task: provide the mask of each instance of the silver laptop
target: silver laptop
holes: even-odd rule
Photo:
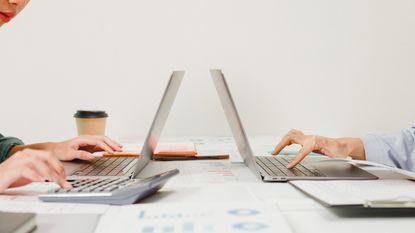
[[[377,179],[377,177],[353,165],[346,162],[332,160],[323,156],[311,156],[307,157],[299,164],[295,168],[291,169],[286,168],[287,164],[295,158],[291,156],[280,155],[276,157],[268,156],[254,156],[238,113],[225,78],[221,70],[210,70],[211,75],[220,99],[229,124],[239,151],[245,163],[254,174],[264,181],[269,182],[283,182],[291,180],[332,180],[347,179],[354,180]]]
[[[90,161],[73,161],[64,163],[65,170],[70,180],[71,178],[88,177],[118,177],[122,176],[135,178],[140,172],[150,161],[154,150],[156,148],[158,141],[167,119],[184,76],[185,71],[174,71],[171,76],[160,103],[145,141],[141,152],[142,156],[136,157],[105,157],[95,158]]]

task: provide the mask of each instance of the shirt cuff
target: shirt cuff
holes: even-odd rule
[[[0,146],[0,162],[2,162],[8,158],[8,155],[10,151],[14,146],[19,145],[23,145],[24,143],[20,139],[12,137],[7,137],[9,138],[2,138],[2,140]]]
[[[388,154],[382,143],[377,136],[372,134],[369,134],[361,138],[363,142],[364,145],[365,155],[366,160],[379,163],[390,166],[395,166],[392,161],[389,160]]]

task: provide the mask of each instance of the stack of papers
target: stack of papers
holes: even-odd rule
[[[415,183],[410,180],[361,180],[357,181],[349,180],[321,181],[304,181],[290,181],[289,183],[293,185],[310,196],[327,206],[355,206],[378,207],[376,206],[371,206],[371,203],[377,203],[381,207],[406,207],[402,204],[415,201]],[[383,203],[387,204],[389,205],[383,205]]]

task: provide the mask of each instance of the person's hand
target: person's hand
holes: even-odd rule
[[[60,160],[64,161],[68,161],[76,159],[89,160],[93,158],[92,153],[95,152],[104,151],[111,154],[115,152],[122,151],[122,145],[112,140],[105,136],[95,136],[83,135],[66,141],[60,142],[41,143],[28,145],[19,145],[12,148],[9,154],[11,155],[17,152],[26,148],[44,150],[51,152],[51,154]]]
[[[63,188],[70,188],[71,186],[66,180],[66,178],[63,166],[50,152],[38,150],[25,149],[16,153],[11,157],[5,160],[0,166],[0,192],[2,192],[9,187],[15,187],[25,185],[32,182],[43,182],[46,180],[55,182]]]
[[[302,146],[301,150],[297,154],[294,160],[286,166],[288,168],[292,168],[302,161],[306,156],[312,152],[316,152],[330,157],[344,158],[350,156],[355,159],[365,160],[364,148],[363,144],[361,140],[356,138],[340,138],[336,139],[313,135],[306,135],[298,130],[292,130],[285,135],[275,148],[272,154],[277,155],[287,146],[294,144],[298,144]]]
[[[65,161],[73,160],[74,159],[89,160],[93,158],[92,153],[95,152],[104,151],[111,154],[122,151],[122,145],[116,142],[105,136],[91,136],[83,135],[70,140],[65,141],[57,143],[52,143],[45,145],[44,149],[50,151],[54,156],[60,160]]]

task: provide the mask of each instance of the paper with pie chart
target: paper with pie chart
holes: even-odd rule
[[[205,204],[192,204],[178,205],[174,204],[160,205],[149,204],[118,207],[113,207],[105,214],[101,218],[96,230],[97,233],[117,232],[132,233],[198,233],[213,232],[224,233],[242,233],[246,232],[259,233],[266,233],[270,232],[287,233],[291,231],[284,218],[276,207],[262,203],[251,203],[247,204]]]

